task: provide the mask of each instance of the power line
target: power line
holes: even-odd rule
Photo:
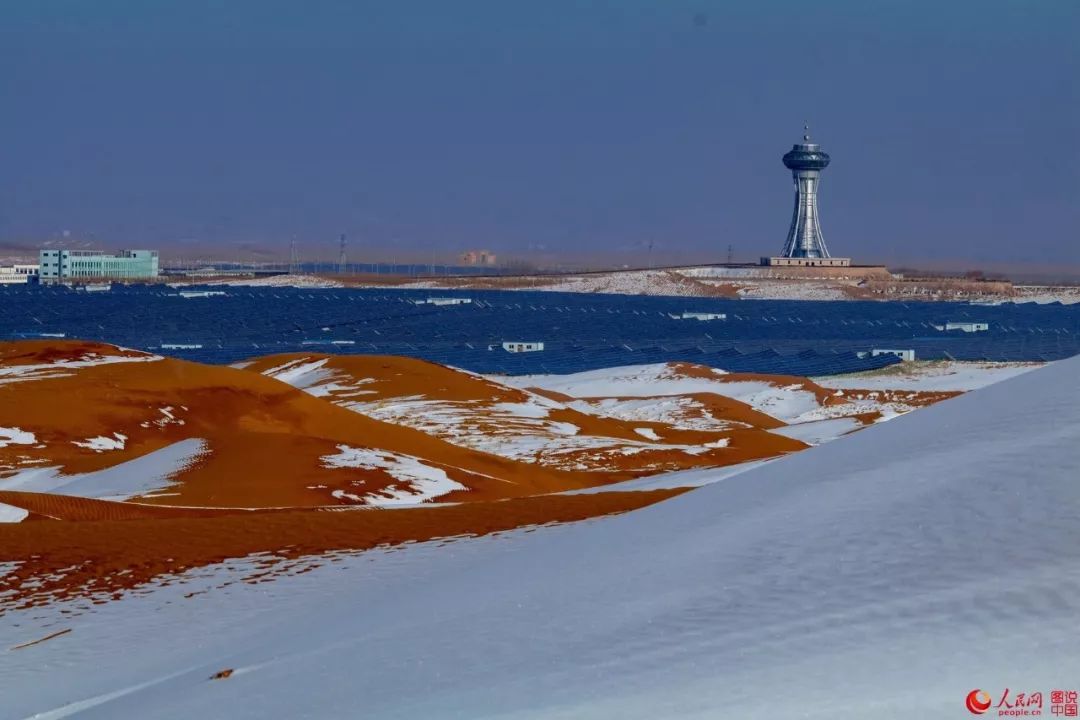
[[[290,249],[289,272],[290,275],[298,274],[300,264],[298,250],[295,237],[293,237],[290,242]]]

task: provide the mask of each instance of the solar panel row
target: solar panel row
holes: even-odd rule
[[[100,340],[206,362],[227,363],[256,355],[303,351],[407,355],[488,373],[570,372],[629,364],[685,360],[736,371],[800,374],[826,374],[870,369],[899,361],[894,356],[869,356],[872,348],[913,349],[919,359],[951,358],[969,360],[1054,360],[1080,353],[1080,308],[1063,305],[934,303],[767,301],[532,292],[358,289],[325,290],[208,286],[216,295],[189,298],[166,286],[117,286],[109,293],[85,293],[62,287],[0,286],[0,338],[61,336]],[[503,343],[543,342],[544,351],[512,353],[503,350]],[[986,331],[937,330],[947,322],[986,322]],[[432,297],[464,297],[471,303],[435,304],[422,302]],[[682,318],[685,312],[724,315],[723,319]]]

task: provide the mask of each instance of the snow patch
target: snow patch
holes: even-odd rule
[[[508,414],[517,417],[534,418],[538,419],[548,417],[549,409],[538,403],[516,403],[504,402],[494,404],[491,409],[494,411]]]
[[[153,420],[141,422],[140,427],[147,428],[154,427],[163,428],[171,424],[181,426],[185,425],[185,421],[176,417],[174,406],[168,406],[157,409],[162,417]],[[180,408],[186,411],[186,407]]]
[[[0,427],[0,449],[14,444],[31,445],[37,442],[34,432],[24,431],[17,427],[10,428]]]
[[[811,446],[830,441],[855,430],[863,426],[858,419],[850,417],[842,417],[801,423],[774,429],[769,432],[801,441]]]
[[[564,375],[539,375],[491,378],[513,387],[522,388],[535,387],[579,398],[616,398],[607,407],[615,409],[622,398],[654,398],[664,396],[683,396],[695,393],[710,393],[738,400],[747,404],[759,411],[786,422],[799,422],[806,414],[820,409],[816,395],[798,384],[778,386],[766,381],[746,380],[728,381],[723,370],[711,369],[715,377],[698,377],[681,374],[667,363],[658,363],[596,370]],[[575,409],[587,411],[586,407],[574,405]]]
[[[201,280],[200,284],[207,284],[238,287],[287,287],[309,289],[330,289],[346,287],[341,282],[316,276],[284,274],[264,277],[232,279],[207,283]]]
[[[375,382],[374,378],[350,378],[345,382],[347,374],[325,366],[329,359],[312,360],[308,358],[300,358],[266,370],[262,374],[286,383],[304,391],[315,397],[331,397],[335,400],[342,398],[375,393],[376,391],[359,389],[359,386]]]
[[[609,492],[640,491],[703,486],[713,484],[776,460],[772,459],[752,461],[718,468],[705,468],[663,473],[610,484],[568,491],[559,494],[567,495],[594,494]]]
[[[814,382],[823,387],[844,390],[858,389],[867,390],[954,391],[970,391],[1026,373],[1043,366],[1041,363],[967,362],[959,361],[907,363],[868,373],[841,375],[813,378]]]
[[[97,353],[87,353],[78,359],[66,360],[59,360],[52,363],[46,363],[22,365],[8,365],[0,364],[0,384],[48,379],[72,376],[74,373],[68,371],[108,364],[139,362],[151,362],[163,360],[162,356],[147,354],[143,354],[131,356],[101,355]]]
[[[124,450],[127,436],[120,433],[113,433],[113,437],[101,436],[94,437],[84,441],[71,441],[74,445],[95,451],[99,453],[101,452],[115,450]]]
[[[328,362],[328,358],[312,361],[306,358],[289,361],[282,365],[266,370],[262,374],[302,389],[319,383],[324,380],[329,379],[331,371],[322,368]]]
[[[457,490],[466,490],[466,487],[448,477],[445,471],[425,464],[415,457],[386,451],[352,447],[343,444],[337,446],[339,453],[332,455],[327,455],[320,458],[325,468],[353,468],[371,470],[382,470],[409,488],[405,489],[392,487],[365,495],[362,499],[369,505],[382,506],[404,505],[421,503]],[[356,495],[350,495],[348,499],[355,499]],[[346,497],[342,494],[334,497]]]
[[[129,461],[101,470],[83,474],[63,475],[58,467],[24,469],[0,480],[0,490],[43,492],[96,499],[121,500],[158,491],[170,487],[173,483],[172,479],[209,451],[206,442],[201,439],[186,439]]]
[[[0,503],[0,523],[18,523],[25,519],[30,513],[24,509],[2,503]]]

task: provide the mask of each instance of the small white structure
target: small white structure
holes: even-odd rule
[[[695,319],[701,321],[722,320],[726,320],[726,313],[720,313],[688,312],[684,312],[680,315],[670,314],[669,316],[674,319]]]
[[[894,355],[905,361],[910,362],[915,360],[915,351],[912,349],[878,349],[876,348],[871,351],[871,356],[888,355]]]
[[[190,350],[199,349],[203,348],[202,344],[163,343],[162,343],[160,348],[164,350]]]
[[[502,348],[506,351],[515,353],[520,352],[529,352],[544,351],[544,342],[508,342],[504,341],[502,344]]]
[[[414,301],[416,305],[425,304],[431,304],[440,306],[449,305],[455,305],[468,304],[472,302],[472,298],[448,297],[434,297],[421,300]]]
[[[89,283],[75,286],[76,291],[89,292],[107,292],[111,291],[112,287],[111,283]]]
[[[217,296],[226,296],[226,291],[179,291],[179,296],[183,298],[203,298]]]
[[[989,328],[989,324],[980,322],[948,322],[943,325],[936,325],[932,326],[939,331],[960,330],[964,332],[974,332],[987,331]]]
[[[39,265],[33,264],[17,264],[8,266],[0,266],[0,284],[25,284],[31,282],[36,282],[39,275]]]

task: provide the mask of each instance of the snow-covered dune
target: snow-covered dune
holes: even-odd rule
[[[475,501],[574,489],[629,477],[626,473],[607,477],[514,462],[447,442],[415,429],[350,412],[322,398],[253,372],[148,355],[99,343],[60,341],[0,342],[0,491],[56,492],[86,498],[132,499],[158,505],[247,508],[373,505],[378,497],[418,503],[431,499]],[[302,387],[324,389],[325,360],[283,365],[278,374]],[[347,465],[324,462],[343,446],[375,453],[383,462]],[[19,513],[5,512],[3,517],[20,519]],[[754,459],[789,449],[758,453]],[[444,473],[448,482],[430,482]],[[459,496],[441,497],[452,490]]]
[[[209,450],[202,439],[189,438],[125,462],[93,472],[65,476],[55,467],[38,467],[24,470],[9,478],[0,477],[0,490],[43,492],[81,497],[120,500],[141,496],[161,495],[163,490],[173,483],[170,479],[195,462]]]
[[[0,618],[0,717],[101,718],[279,717],[462,718],[961,718],[966,694],[978,687],[992,695],[1043,692],[1048,716],[1051,689],[1076,689],[1080,664],[1073,631],[1080,619],[1080,360],[1076,357],[767,464],[640,511],[596,521],[455,543],[447,548],[425,543],[394,552],[370,552],[266,585],[239,584],[184,600],[184,594],[220,584],[232,572],[222,567],[175,586],[101,606],[72,618],[56,607]],[[4,649],[66,629],[71,633],[16,651]],[[227,680],[208,679],[225,668],[236,670]]]
[[[677,394],[687,388],[716,388],[711,368],[692,368],[710,377],[703,381],[675,373],[665,364],[610,369],[610,381],[604,371],[568,376],[545,376],[554,383],[569,383],[591,389],[606,383],[639,391],[666,378],[670,396],[627,401],[594,397],[595,404],[560,400],[527,390],[523,379],[486,377],[433,363],[400,357],[292,354],[255,359],[244,368],[292,385],[314,396],[379,421],[408,427],[460,446],[525,463],[569,471],[650,475],[698,467],[719,467],[804,449],[802,441],[782,440],[767,431],[784,423],[737,403],[717,397],[711,404]],[[813,395],[796,388],[759,383],[743,383],[743,391],[771,397],[779,404],[818,406]]]

